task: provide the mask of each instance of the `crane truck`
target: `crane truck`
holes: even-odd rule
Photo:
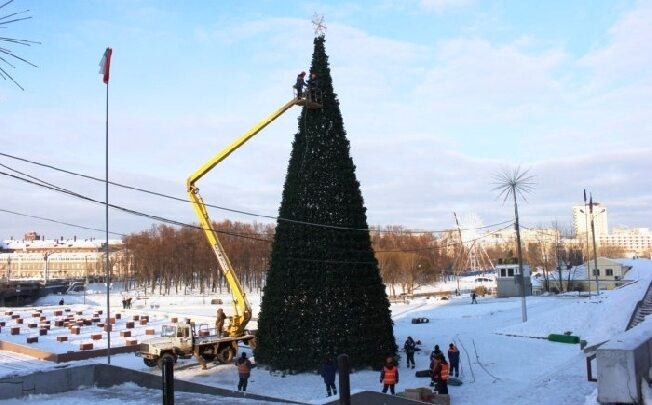
[[[228,284],[233,302],[233,312],[223,335],[219,331],[212,335],[209,329],[202,325],[197,330],[193,323],[163,325],[160,336],[142,342],[136,355],[142,357],[146,365],[153,367],[157,365],[161,368],[164,357],[170,357],[176,362],[177,357],[185,357],[194,355],[202,366],[206,367],[206,361],[211,361],[215,359],[221,363],[231,363],[240,342],[255,348],[255,333],[245,329],[252,316],[252,309],[241,284],[218,237],[218,232],[214,227],[196,183],[217,165],[288,110],[294,106],[302,106],[309,109],[322,109],[320,94],[316,100],[309,95],[306,97],[295,97],[268,116],[215,155],[189,176],[186,183],[188,196],[198,218],[200,226],[203,231],[217,258],[218,265]]]

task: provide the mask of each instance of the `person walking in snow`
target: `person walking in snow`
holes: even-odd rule
[[[239,377],[238,390],[239,391],[247,392],[246,391],[248,380],[250,376],[250,372],[252,368],[252,363],[248,360],[245,352],[242,352],[241,357],[234,362],[238,370]]]
[[[337,395],[337,388],[335,384],[335,378],[337,370],[337,366],[330,355],[326,357],[326,358],[320,369],[320,374],[323,379],[326,386],[327,396]]]
[[[395,393],[395,384],[398,384],[399,380],[399,373],[397,367],[395,366],[393,357],[387,357],[385,364],[381,372],[380,377],[380,381],[383,385],[382,393],[387,393],[388,388],[393,396]]]
[[[457,379],[459,376],[459,364],[460,354],[455,344],[451,343],[450,342],[448,351],[449,371],[451,375],[454,375]]]
[[[448,394],[448,383],[447,383],[449,371],[449,366],[444,357],[440,355],[436,357],[434,366],[433,371],[433,378],[436,384],[436,391],[440,394]]]
[[[411,368],[414,369],[415,367],[414,355],[416,350],[416,344],[412,337],[408,336],[406,341],[404,345],[404,350],[406,354],[407,360],[407,367],[409,368],[411,363]]]
[[[473,292],[471,293],[472,303],[473,304],[477,304],[476,298],[476,294],[477,293]]]
[[[306,74],[303,70],[297,77],[295,85],[293,86],[297,91],[297,98],[302,98],[303,96],[303,89],[306,85],[305,81],[304,80]]]

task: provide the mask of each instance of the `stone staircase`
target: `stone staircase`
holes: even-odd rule
[[[652,283],[651,283],[643,299],[639,301],[634,311],[627,327],[627,331],[640,323],[644,321],[646,316],[652,314]]]

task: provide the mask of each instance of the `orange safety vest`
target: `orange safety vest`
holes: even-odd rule
[[[444,363],[442,363],[441,366],[441,378],[444,382],[445,381],[448,379],[449,373],[449,365]]]
[[[241,361],[243,362],[238,361],[237,367],[238,369],[238,373],[241,374],[249,374],[250,372],[249,365],[248,367],[247,361]]]
[[[387,367],[384,367],[384,376],[383,383],[386,384],[396,384],[396,377],[397,371],[396,367],[392,367],[391,369]]]

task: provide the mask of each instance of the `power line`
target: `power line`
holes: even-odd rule
[[[0,208],[0,211],[11,214],[24,217],[28,217],[60,224],[72,227],[88,230],[98,231],[105,232],[105,230],[103,229],[94,228],[76,224],[69,223],[64,221],[61,221],[50,218],[33,215],[22,213]],[[126,236],[126,234],[115,232],[108,232],[111,234],[122,236]]]
[[[37,181],[26,179],[15,175],[0,171],[0,175],[7,176],[33,185],[55,191],[101,205],[105,205],[106,203],[94,199],[71,191],[60,187],[44,184]],[[144,217],[160,222],[183,227],[188,227],[203,230],[209,230],[199,226],[185,223],[175,220],[155,215],[152,215],[113,204],[108,204],[109,207],[132,215]],[[214,231],[220,234],[222,234],[269,243],[273,242],[271,240],[254,237],[248,235],[215,229]]]
[[[209,203],[205,203],[206,206],[224,211],[255,217],[269,219],[286,222],[303,225],[340,230],[346,230],[366,232],[395,233],[396,231],[377,228],[359,228],[335,225],[324,224],[281,217],[256,213],[230,208]],[[70,175],[105,183],[105,180],[93,176],[64,169],[48,164],[35,161],[5,153],[0,152],[0,156],[4,156],[8,158],[43,167]],[[109,181],[109,184],[118,187],[129,190],[141,192],[159,197],[181,202],[195,204],[194,202],[187,199],[174,196],[142,188]],[[475,228],[461,229],[464,230],[477,230],[490,228],[508,223],[513,220],[511,219],[492,224]],[[407,229],[400,231],[404,233],[442,233],[448,230],[411,230]],[[13,170],[4,165],[1,166]],[[30,177],[29,175],[23,174]]]

